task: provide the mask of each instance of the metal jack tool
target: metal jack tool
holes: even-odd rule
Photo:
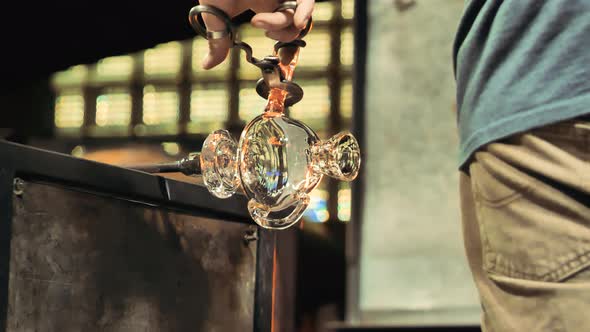
[[[230,38],[233,47],[239,48],[244,51],[248,62],[260,69],[263,77],[257,82],[256,91],[262,98],[267,99],[271,88],[277,88],[287,91],[287,96],[285,102],[286,107],[292,106],[301,100],[303,96],[303,91],[301,87],[291,81],[292,77],[286,77],[289,75],[281,69],[281,64],[285,66],[292,62],[293,58],[297,56],[300,47],[305,47],[306,43],[302,39],[311,29],[313,24],[312,19],[309,20],[306,27],[302,30],[297,39],[290,42],[277,42],[274,47],[275,55],[267,56],[261,59],[254,57],[252,47],[247,43],[237,39],[237,31],[229,16],[221,10],[213,6],[205,5],[197,5],[190,10],[189,15],[189,20],[194,30],[200,35],[207,39],[215,39]],[[226,29],[219,31],[207,31],[204,25],[201,15],[204,13],[215,15],[226,23]],[[295,10],[297,7],[297,1],[284,1],[274,12],[290,10]]]

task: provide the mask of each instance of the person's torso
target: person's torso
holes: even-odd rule
[[[458,121],[461,141],[460,164],[464,164],[472,153],[484,144],[522,131],[590,113],[590,0],[505,0],[466,0],[465,12],[457,33],[454,49],[455,69],[457,84]]]

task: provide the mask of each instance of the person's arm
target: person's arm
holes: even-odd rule
[[[251,23],[254,27],[266,30],[266,36],[273,39],[286,42],[295,39],[298,35],[300,31],[304,29],[311,16],[314,6],[315,0],[297,0],[298,5],[296,11],[290,10],[279,12],[273,12],[282,1],[272,0],[201,0],[199,4],[206,5],[212,5],[226,12],[230,17],[234,17],[249,9],[257,13],[252,19]],[[209,69],[214,67],[224,61],[231,45],[228,37],[221,39],[209,40],[209,50],[202,63],[203,69]],[[213,15],[203,14],[203,19],[208,31],[218,31],[226,29],[223,21]]]

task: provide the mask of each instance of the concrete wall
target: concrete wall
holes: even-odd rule
[[[452,63],[452,42],[463,8],[463,0],[417,0],[415,6],[401,11],[392,0],[370,0],[368,4],[369,19],[368,36],[366,104],[366,157],[364,161],[366,183],[361,246],[359,307],[362,320],[385,322],[477,322],[479,313],[477,298],[464,255],[461,233],[458,192],[457,150],[458,142],[454,113],[455,88]]]

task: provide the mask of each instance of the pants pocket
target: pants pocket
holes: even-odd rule
[[[526,152],[526,147],[518,146],[502,146],[503,154],[490,153],[498,148],[476,153],[475,160],[470,166],[470,173],[482,243],[483,267],[489,273],[508,277],[539,281],[559,282],[580,275],[589,276],[590,264],[590,209],[577,199],[550,183],[542,180],[546,175],[537,176],[538,168],[532,167],[535,172],[526,167],[526,162],[535,162],[535,158],[530,158],[530,154],[518,155]],[[514,163],[515,159],[523,162]]]

